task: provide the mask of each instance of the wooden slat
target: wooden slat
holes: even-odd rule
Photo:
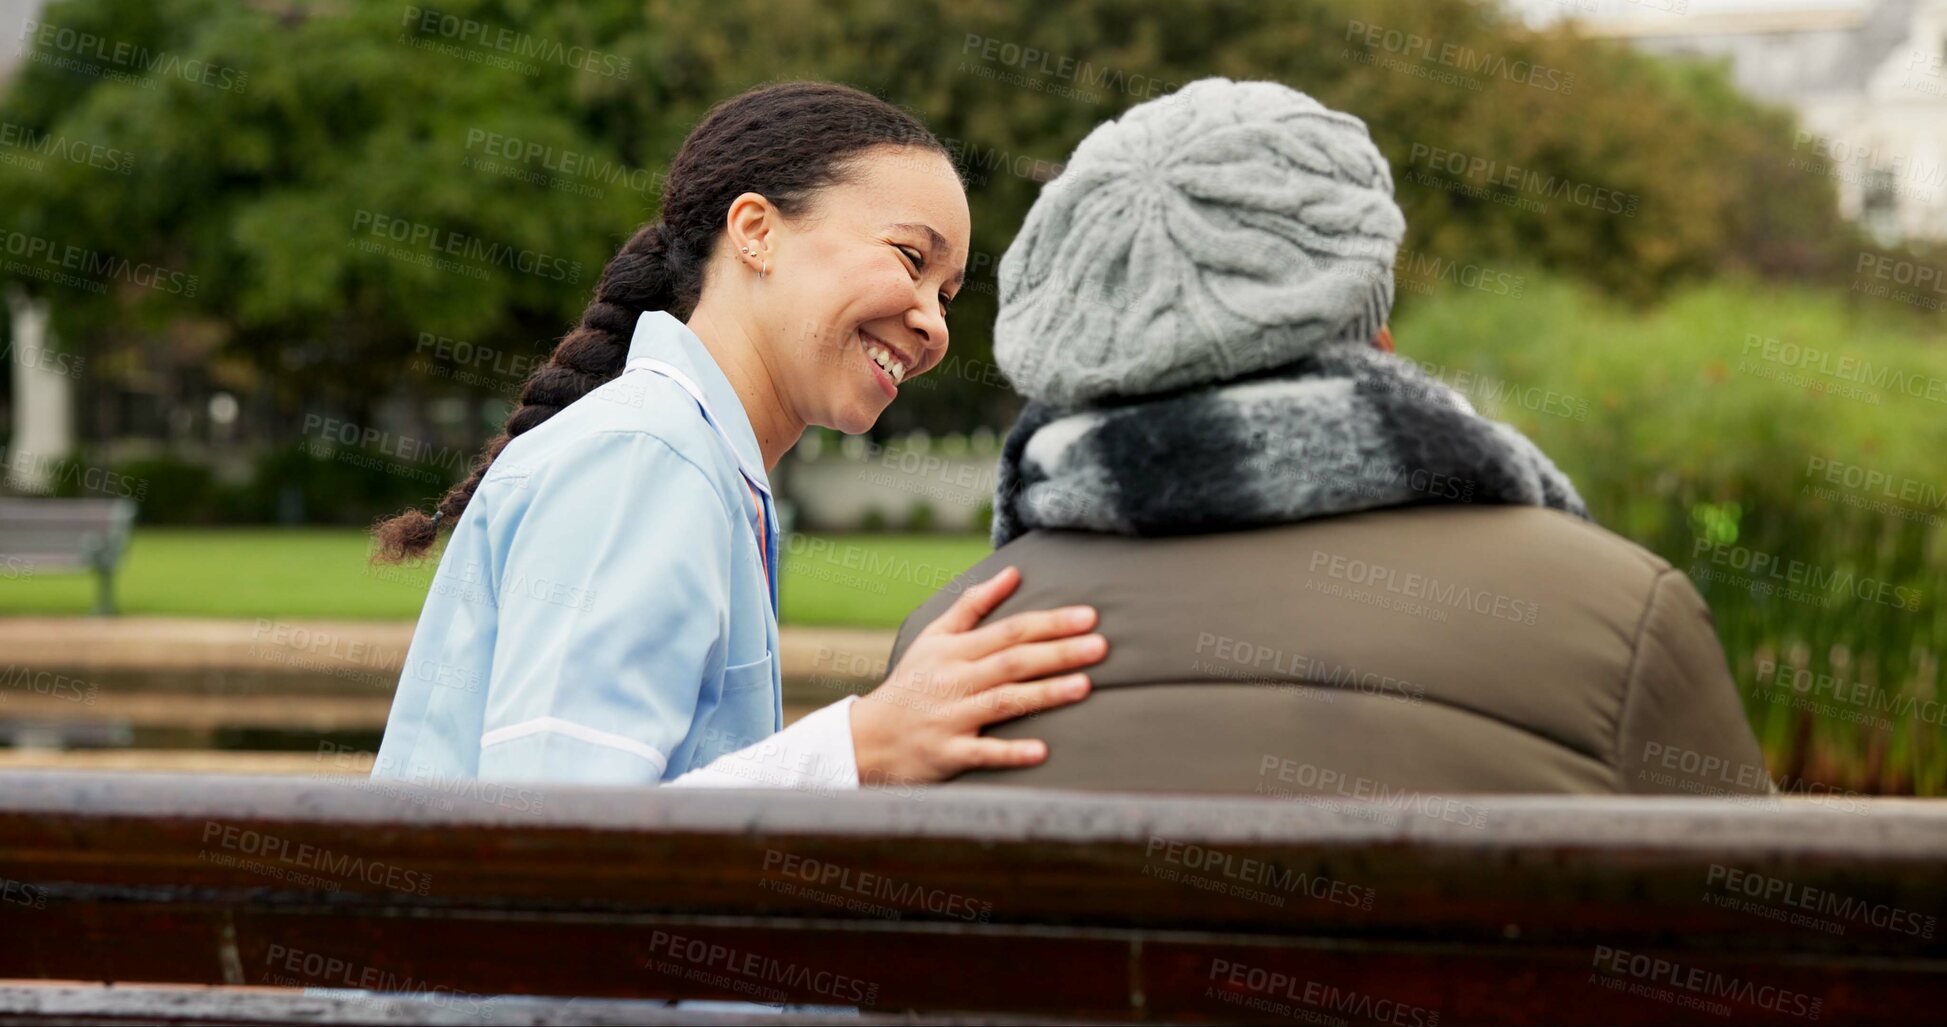
[[[0,769],[15,770],[94,771],[362,777],[368,774],[375,755],[366,751],[339,755],[314,751],[238,751],[187,749],[143,749],[111,748],[59,750],[26,748],[0,749]]]
[[[107,620],[81,617],[0,617],[0,651],[9,663],[101,682],[103,690],[143,690],[145,680],[165,680],[167,691],[193,691],[196,681],[209,682],[208,691],[235,694],[261,682],[279,693],[290,690],[289,678],[318,678],[311,691],[336,691],[349,688],[388,695],[398,676],[415,627],[413,621],[191,618],[136,615]],[[880,680],[896,634],[891,630],[818,627],[790,624],[781,627],[779,656],[783,678],[802,689],[802,701],[823,705],[851,692],[867,690]]]
[[[659,1001],[626,1001],[577,998],[496,997],[488,1001],[456,996],[421,998],[304,994],[282,989],[153,987],[105,988],[62,986],[0,986],[0,1024],[61,1024],[88,1023],[252,1025],[282,1023],[556,1027],[602,1027],[606,1025],[692,1025],[707,1027],[750,1024],[753,1014],[674,1007]],[[894,1024],[1019,1025],[1048,1021],[968,1014],[937,1017],[787,1011],[763,1014],[763,1023],[787,1027],[822,1024],[831,1027],[881,1027]]]
[[[14,882],[0,909],[0,977],[250,984],[433,983],[459,992],[748,998],[776,987],[795,1001],[1131,1019],[1286,1022],[1311,1017],[1380,1022],[1796,1022],[1815,1001],[1818,1022],[1882,1022],[1947,998],[1947,956],[1936,925],[1947,896],[1947,803],[1458,797],[1404,806],[1350,801],[1104,795],[968,788],[824,795],[770,792],[401,785],[380,782],[0,773],[0,873]],[[1818,893],[1840,897],[1839,935],[1784,920]],[[1747,909],[1721,883],[1731,874],[1790,890]]]
[[[29,694],[10,696],[0,711],[0,723],[80,724],[85,723],[125,724],[136,727],[213,731],[221,728],[270,730],[295,733],[383,729],[392,702],[389,695],[242,695],[110,692],[92,694],[85,703],[60,697]]]

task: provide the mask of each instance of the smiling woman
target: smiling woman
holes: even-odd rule
[[[1031,765],[1047,757],[1039,740],[982,738],[983,725],[1083,698],[1089,683],[1074,671],[1106,654],[1091,607],[1025,612],[982,627],[982,618],[1020,583],[1011,568],[966,591],[878,690],[783,725],[778,647],[778,538],[767,473],[811,424],[857,434],[871,427],[905,382],[939,364],[948,348],[946,308],[963,280],[971,226],[963,188],[941,143],[903,111],[856,89],[816,82],[761,87],[718,105],[693,131],[671,165],[659,220],[638,230],[608,266],[580,323],[529,378],[503,432],[430,516],[409,511],[377,527],[383,555],[395,560],[428,551],[444,522],[453,525],[408,652],[374,775],[722,786],[832,787],[937,781],[971,768]],[[441,688],[440,680],[486,681],[485,689]]]

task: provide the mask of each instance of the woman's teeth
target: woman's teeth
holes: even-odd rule
[[[883,346],[869,340],[863,340],[865,350],[870,358],[886,371],[896,385],[901,384],[907,371],[906,367],[900,359]]]

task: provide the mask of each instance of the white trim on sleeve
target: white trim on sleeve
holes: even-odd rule
[[[494,729],[482,735],[480,745],[482,749],[539,733],[550,732],[567,736],[590,744],[622,751],[654,764],[656,777],[661,777],[667,766],[667,757],[653,747],[636,739],[604,731],[552,716],[545,716]]]
[[[830,791],[857,790],[860,784],[850,723],[851,707],[858,697],[849,696],[809,714],[751,746],[724,755],[662,784],[667,787],[746,788],[767,787]]]

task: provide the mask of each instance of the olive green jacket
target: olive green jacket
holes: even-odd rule
[[[1147,539],[1066,531],[1026,533],[980,562],[961,580],[982,581],[1011,563],[1023,572],[1019,589],[988,618],[1077,602],[1097,606],[1110,654],[1090,671],[1094,692],[1073,706],[989,727],[991,736],[1044,738],[1051,754],[1039,767],[963,774],[959,782],[1046,787],[1384,798],[1418,793],[1767,793],[1772,787],[1704,604],[1682,572],[1627,540],[1570,515],[1533,507],[1420,506],[1225,533]],[[957,596],[949,586],[907,617],[892,656],[895,665],[914,635]]]

